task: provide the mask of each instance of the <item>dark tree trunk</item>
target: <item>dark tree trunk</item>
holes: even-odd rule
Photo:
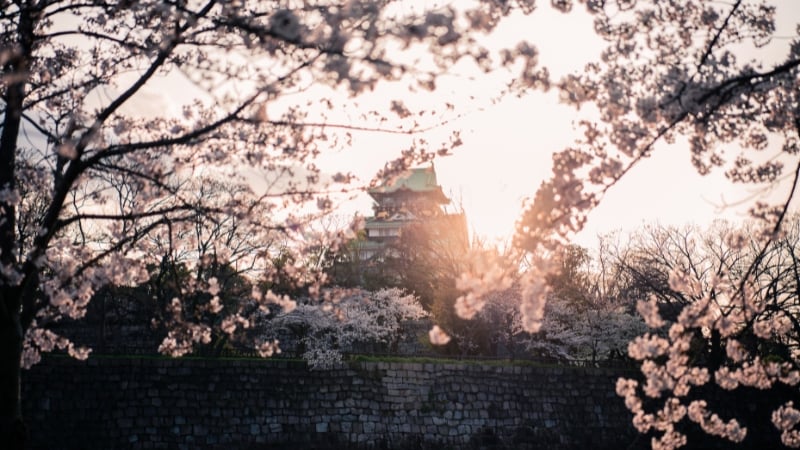
[[[23,286],[7,275],[0,275],[0,442],[5,449],[23,449],[26,435],[21,412],[21,396],[20,391],[22,343],[24,334],[22,315]],[[2,75],[7,76],[10,81],[2,93],[5,104],[5,111],[0,138],[0,190],[16,190],[15,168],[17,155],[17,143],[21,124],[29,62],[33,51],[34,29],[38,14],[29,4],[20,6],[18,37],[12,58],[2,68]],[[19,271],[21,255],[17,255],[16,220],[16,209],[15,204],[0,202],[0,263],[7,268]]]
[[[11,314],[5,316],[0,327],[0,441],[4,442],[3,447],[12,450],[23,449],[27,434],[22,420],[20,388],[21,371],[22,331],[19,314]],[[13,293],[3,292],[3,298],[4,304],[8,295]],[[3,291],[10,291],[6,287]]]
[[[20,362],[23,332],[20,318],[21,308],[21,288],[6,276],[0,276],[0,442],[10,443],[10,448],[22,448],[23,442],[22,420],[20,402]],[[24,87],[21,82],[9,85],[6,94],[6,112],[3,122],[2,136],[0,136],[0,189],[14,190],[16,186],[15,177],[15,165],[17,138],[19,131]],[[16,251],[16,210],[14,204],[0,203],[0,264],[13,270],[19,267]]]
[[[22,448],[24,435],[22,423],[20,400],[20,363],[23,332],[20,315],[21,311],[21,287],[6,276],[0,276],[0,442],[8,443],[11,449]],[[20,118],[22,86],[10,85],[6,96],[7,108],[3,123],[3,131],[0,137],[0,189],[15,190],[14,167],[16,152],[16,140],[20,124]],[[0,264],[15,270],[19,267],[15,246],[16,241],[15,228],[15,205],[0,202]]]

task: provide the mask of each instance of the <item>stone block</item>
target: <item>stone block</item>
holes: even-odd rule
[[[133,420],[129,418],[121,418],[117,420],[117,426],[121,429],[126,429],[131,428],[133,424]]]

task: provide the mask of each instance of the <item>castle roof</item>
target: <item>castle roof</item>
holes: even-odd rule
[[[441,203],[446,203],[450,201],[444,194],[437,182],[436,174],[434,166],[422,168],[413,168],[408,170],[400,176],[378,187],[369,190],[369,194],[377,200],[395,193],[404,192],[411,192],[429,195]]]

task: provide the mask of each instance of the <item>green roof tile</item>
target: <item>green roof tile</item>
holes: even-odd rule
[[[437,183],[436,174],[433,167],[417,168],[409,169],[407,173],[395,179],[393,183],[389,184],[385,184],[379,187],[370,190],[370,192],[383,193],[387,193],[394,192],[401,189],[406,189],[417,192],[435,191],[440,189]]]

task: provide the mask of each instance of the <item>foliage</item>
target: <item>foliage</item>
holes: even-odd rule
[[[219,326],[223,317],[233,314],[242,307],[241,299],[248,298],[252,290],[250,281],[228,265],[204,268],[201,281],[219,287],[219,292],[212,296],[209,292],[198,291],[181,295],[181,290],[198,282],[197,275],[192,273],[185,264],[173,265],[165,259],[162,264],[148,266],[149,280],[135,286],[104,286],[95,293],[87,306],[86,315],[79,320],[64,320],[52,326],[53,331],[75,342],[106,353],[149,353],[163,345],[165,339],[181,339],[184,354],[199,346],[204,347],[206,354],[217,353],[229,345],[228,336],[220,332]],[[173,308],[173,299],[180,296],[182,300],[180,309]],[[246,340],[244,335],[236,335],[236,342],[240,345]]]
[[[390,80],[416,91],[433,91],[444,72],[466,58],[488,73],[501,66],[520,71],[511,87],[518,90],[555,88],[564,103],[596,111],[599,119],[580,123],[582,135],[576,144],[553,155],[553,175],[524,207],[514,243],[529,265],[520,279],[521,325],[529,332],[541,331],[553,287],[547,281],[558,270],[551,257],[583,224],[604,195],[635,166],[665,144],[686,143],[699,174],[722,168],[731,182],[770,185],[793,173],[790,193],[782,204],[755,203],[750,212],[761,222],[726,245],[737,252],[750,247],[744,266],[729,264],[713,279],[678,270],[671,271],[664,292],[675,300],[675,313],[661,318],[658,298],[639,303],[646,322],[664,332],[635,341],[631,348],[651,382],[646,392],[669,395],[659,416],[635,415],[636,425],[658,430],[653,447],[675,448],[687,441],[671,424],[685,416],[707,431],[738,441],[745,438],[745,430],[710,413],[702,398],[683,406],[687,393],[712,379],[723,388],[745,383],[768,387],[797,384],[793,358],[764,362],[738,334],[747,331],[757,343],[793,345],[794,298],[765,266],[795,254],[772,251],[789,232],[784,221],[800,175],[798,159],[800,40],[789,39],[783,60],[761,59],[760,51],[775,38],[775,7],[763,1],[702,2],[694,0],[578,0],[594,19],[594,30],[606,44],[599,61],[588,64],[583,72],[550,81],[546,68],[538,68],[536,49],[527,42],[493,56],[475,37],[492,31],[514,9],[533,11],[533,0],[477,1],[464,7],[405,8],[403,3],[363,1],[297,3],[215,0],[205,2],[0,0],[0,90],[3,111],[0,157],[0,438],[17,448],[22,445],[13,434],[21,430],[19,391],[20,363],[32,364],[39,352],[60,348],[81,359],[89,354],[47,328],[65,318],[81,319],[94,293],[104,285],[136,285],[148,280],[147,264],[159,263],[151,250],[186,234],[199,215],[213,223],[224,216],[295,242],[302,240],[307,219],[283,208],[302,203],[314,216],[331,211],[330,195],[353,177],[338,173],[324,181],[313,159],[323,150],[337,148],[344,133],[366,127],[329,120],[337,101],[313,94],[307,105],[294,104],[287,95],[312,85],[360,97]],[[250,296],[256,310],[291,309],[293,301],[270,288],[280,271],[281,286],[310,284],[307,292],[318,295],[325,276],[302,256],[321,246],[291,245],[294,255],[273,259],[269,253],[258,256],[265,283]],[[196,196],[193,181],[203,174],[235,179],[246,166],[267,173],[266,191],[242,193],[257,204],[235,195],[218,204]],[[467,269],[455,287],[466,292],[453,301],[464,316],[474,316],[490,292],[510,287],[499,272]],[[387,124],[390,132],[413,133],[423,128],[405,102],[396,98],[383,107],[390,113],[360,109],[364,122]],[[180,82],[188,94],[176,112],[144,112],[146,88],[171,80]],[[380,175],[391,175],[413,163],[446,153],[461,141],[457,137],[437,148],[419,138]],[[800,446],[798,413],[791,402],[774,409],[772,418],[786,445]],[[706,334],[725,343],[725,351],[689,367],[688,349]],[[180,353],[191,343],[205,340],[208,333],[181,318],[187,332],[165,343],[164,350]],[[174,314],[195,290],[214,296],[220,282],[201,275],[169,305]],[[245,310],[223,317],[219,328],[232,333],[251,324]],[[634,410],[637,387],[623,380],[618,389]],[[569,12],[575,0],[551,0],[552,7]],[[258,344],[264,355],[276,350],[274,341]],[[433,117],[444,121],[450,109],[445,104]],[[742,47],[751,50],[752,58],[737,57]],[[235,266],[221,256],[214,264]],[[19,136],[36,135],[27,144]]]
[[[488,294],[485,298],[485,304],[472,321],[476,323],[476,327],[488,330],[490,344],[494,349],[492,355],[500,356],[504,353],[513,358],[519,354],[528,335],[523,329],[519,309],[519,290],[517,285],[502,291],[495,291]]]
[[[565,246],[550,257],[551,263],[559,268],[559,272],[551,273],[547,281],[553,288],[549,296],[541,328],[535,333],[526,332],[519,306],[522,288],[520,274],[514,274],[513,252],[505,254],[484,245],[476,245],[464,263],[470,269],[463,272],[457,284],[460,295],[453,304],[445,305],[449,313],[434,314],[438,323],[444,326],[453,337],[463,354],[504,355],[514,356],[523,352],[534,356],[565,360],[605,360],[609,358],[620,358],[629,340],[644,330],[644,323],[635,315],[632,301],[624,295],[624,280],[615,277],[615,266],[607,263],[610,256],[607,251],[601,251],[595,259],[586,249],[576,246]]]
[[[638,309],[653,330],[633,340],[629,348],[630,357],[642,362],[643,382],[621,378],[617,389],[635,416],[634,424],[642,433],[655,429],[667,432],[660,440],[681,439],[687,422],[694,423],[707,433],[752,446],[756,439],[766,440],[766,433],[747,439],[754,419],[747,416],[724,417],[724,411],[715,411],[714,403],[692,392],[699,390],[707,396],[735,395],[753,388],[783,392],[781,401],[772,403],[774,425],[780,433],[784,446],[793,443],[791,421],[782,417],[790,413],[800,378],[798,354],[800,331],[797,322],[800,229],[800,217],[792,216],[784,226],[781,236],[772,239],[767,247],[761,247],[759,236],[752,233],[752,226],[739,229],[721,221],[706,231],[691,227],[682,228],[650,227],[637,234],[623,254],[622,264],[636,282],[648,288],[649,300],[639,301]],[[747,304],[741,301],[741,290],[747,291]],[[778,445],[777,439],[767,445]]]
[[[598,61],[587,64],[584,71],[552,81],[564,103],[596,111],[598,119],[580,121],[581,136],[575,144],[553,155],[553,176],[544,182],[522,211],[514,245],[529,256],[530,268],[522,282],[522,323],[529,332],[540,331],[552,287],[542,280],[557,271],[548,257],[584,226],[589,213],[618,181],[654,152],[684,143],[689,149],[691,162],[700,174],[723,169],[730,182],[772,186],[785,177],[792,182],[784,202],[754,202],[749,212],[758,222],[743,240],[757,251],[744,267],[725,267],[709,285],[692,272],[671,271],[669,289],[693,297],[662,336],[653,334],[633,342],[630,354],[640,360],[648,382],[643,387],[647,396],[664,396],[664,407],[655,415],[643,415],[631,381],[620,381],[619,390],[636,414],[633,422],[642,430],[653,430],[653,448],[675,448],[686,444],[686,436],[675,429],[673,423],[687,416],[705,431],[739,442],[747,433],[736,421],[725,421],[710,412],[708,404],[699,399],[683,404],[691,390],[713,381],[722,387],[744,382],[774,389],[776,383],[795,383],[793,363],[750,360],[731,346],[734,366],[720,373],[713,363],[693,365],[687,353],[698,331],[727,338],[743,329],[758,329],[763,338],[785,335],[793,327],[785,325],[783,308],[762,317],[770,285],[761,277],[761,256],[784,237],[786,215],[800,176],[798,153],[800,118],[797,84],[800,61],[800,42],[795,35],[785,42],[783,59],[777,60],[764,50],[775,38],[775,6],[762,0],[737,0],[724,3],[677,0],[556,0],[552,6],[568,13],[577,2],[593,17],[595,32],[606,43]],[[783,432],[783,444],[800,447],[795,407],[788,404],[774,411],[774,425]],[[640,309],[651,326],[660,323],[652,302],[645,300]],[[751,56],[740,58],[743,48]]]
[[[539,355],[562,360],[589,360],[593,362],[610,359],[624,359],[628,342],[646,329],[644,322],[635,313],[631,299],[624,294],[628,291],[627,280],[618,276],[620,272],[616,264],[610,263],[609,247],[601,239],[597,253],[593,255],[587,249],[573,245],[562,247],[551,256],[551,264],[557,267],[557,271],[549,275],[548,284],[553,287],[548,299],[542,324],[539,331],[526,337],[523,342],[527,349]],[[517,328],[524,330],[520,316]]]
[[[353,1],[344,3],[322,0],[309,3],[246,0],[170,1],[111,1],[23,0],[0,2],[0,95],[2,99],[2,128],[0,138],[0,307],[0,431],[15,448],[22,445],[10,434],[22,431],[19,401],[20,364],[33,364],[38,352],[61,348],[82,359],[89,354],[47,328],[65,317],[81,319],[92,296],[102,285],[137,285],[148,279],[146,266],[163,254],[150,254],[153,241],[170,242],[187,233],[199,215],[212,222],[223,216],[247,224],[245,228],[278,233],[289,241],[301,240],[306,223],[334,207],[329,194],[347,188],[353,177],[345,172],[323,178],[314,160],[323,151],[336,149],[351,139],[347,131],[366,130],[411,134],[423,129],[413,109],[399,99],[389,100],[384,113],[359,106],[352,115],[387,128],[368,128],[352,122],[336,123],[328,116],[341,110],[342,96],[363,96],[388,80],[416,92],[435,90],[440,77],[453,65],[467,58],[487,72],[503,65],[533,83],[547,77],[535,67],[535,52],[525,43],[494,58],[475,38],[491,31],[510,10],[507,4],[475,3],[461,9],[450,6],[408,9],[398,2]],[[207,204],[191,181],[203,175],[245,183],[244,167],[259,175],[261,187],[220,203]],[[458,138],[439,146],[417,139],[382,171],[389,176],[417,161],[426,160],[459,144]],[[292,282],[310,284],[313,294],[326,279],[296,256],[278,269],[262,254],[263,269],[269,278],[279,270]],[[164,342],[163,350],[180,355],[191,342],[206,340],[207,332],[187,325],[188,332]],[[264,305],[289,303],[270,291],[258,291],[252,299]],[[175,93],[175,108],[150,101],[155,91]],[[191,288],[214,294],[217,286],[201,276]],[[226,316],[221,323],[228,330],[245,325],[241,316]],[[304,105],[287,96],[311,86],[315,86]],[[444,105],[431,117],[434,125],[446,119],[453,106]],[[169,305],[176,317],[186,292]],[[532,1],[520,0],[515,4],[526,12],[532,11]],[[301,254],[308,248],[300,242],[293,249]],[[234,265],[220,254],[218,263]]]
[[[543,323],[539,332],[524,340],[527,349],[539,355],[560,360],[586,360],[594,362],[604,360],[625,358],[628,343],[646,330],[644,322],[636,315],[626,311],[624,306],[612,307],[608,304],[595,304],[588,308],[578,309],[557,297],[549,297]]]
[[[269,340],[284,334],[292,335],[299,343],[303,358],[315,369],[331,368],[342,361],[342,352],[351,349],[354,343],[384,343],[391,349],[403,337],[401,326],[403,321],[419,319],[427,315],[413,295],[404,294],[400,289],[390,288],[372,292],[357,290],[332,304],[328,303],[322,304],[308,302],[299,304],[293,311],[265,317],[256,324],[257,330]]]
[[[498,249],[491,247],[479,240],[474,240],[469,250],[464,249],[449,258],[442,258],[438,264],[448,264],[445,268],[439,268],[437,273],[442,273],[443,277],[435,283],[435,295],[431,310],[434,321],[442,327],[431,342],[438,341],[441,345],[440,351],[448,354],[497,356],[498,344],[509,344],[508,327],[514,328],[513,322],[518,308],[518,297],[511,287],[515,278],[508,262]],[[512,331],[511,341],[516,333]],[[513,351],[510,347],[506,351]]]
[[[468,241],[463,212],[456,214],[442,213],[423,215],[421,220],[411,220],[404,224],[398,237],[384,242],[384,247],[378,255],[369,260],[363,260],[357,251],[365,239],[363,233],[341,247],[338,252],[332,253],[326,272],[331,275],[332,283],[351,287],[358,286],[365,289],[400,288],[415,295],[423,306],[431,315],[434,322],[448,330],[446,334],[454,339],[444,339],[450,344],[438,350],[446,352],[458,352],[463,355],[472,354],[487,354],[489,349],[486,327],[457,317],[454,310],[455,302],[460,293],[456,287],[456,279],[464,269],[468,256]]]

